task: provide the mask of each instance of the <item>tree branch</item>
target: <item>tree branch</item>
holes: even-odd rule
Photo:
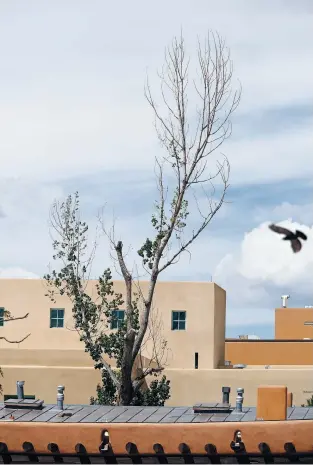
[[[7,343],[14,344],[18,344],[24,341],[29,337],[31,333],[29,333],[29,334],[25,336],[25,337],[20,340],[12,341],[7,339],[6,337],[2,336],[0,338],[1,340],[5,340]]]
[[[7,319],[2,320],[5,322],[7,322],[14,321],[24,319],[28,317],[29,315],[29,313],[25,314],[24,316],[20,317],[11,317]]]

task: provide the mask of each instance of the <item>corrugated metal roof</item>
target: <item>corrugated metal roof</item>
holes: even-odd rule
[[[256,417],[256,407],[243,407],[243,413],[234,412],[230,413],[194,413],[193,408],[187,407],[132,407],[93,405],[64,405],[64,410],[58,410],[56,405],[45,405],[41,410],[28,408],[20,409],[5,408],[3,402],[0,406],[0,421],[19,422],[88,423],[190,423],[255,421]],[[288,420],[292,420],[313,419],[313,408],[303,407],[293,407],[288,409]]]

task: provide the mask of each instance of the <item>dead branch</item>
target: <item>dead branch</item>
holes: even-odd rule
[[[29,315],[29,313],[25,314],[24,316],[18,317],[10,317],[6,319],[2,320],[5,322],[7,322],[19,320],[27,318]]]
[[[152,93],[148,78],[145,87],[145,96],[153,111],[158,137],[166,152],[157,163],[159,170],[157,177],[159,188],[157,235],[155,240],[157,245],[150,275],[150,285],[145,301],[145,310],[141,320],[141,326],[135,341],[133,354],[137,355],[143,342],[148,326],[155,287],[159,274],[177,261],[208,225],[222,206],[229,186],[229,163],[226,157],[224,163],[218,163],[216,173],[207,173],[208,158],[231,136],[231,116],[240,102],[241,90],[232,91],[231,87],[233,68],[229,52],[223,39],[217,34],[208,34],[203,47],[198,43],[199,83],[193,81],[195,91],[199,99],[199,105],[196,112],[198,119],[194,134],[189,134],[193,117],[188,111],[189,60],[186,56],[184,40],[182,36],[174,41],[166,51],[165,64],[159,76],[161,80],[161,99],[165,108],[163,114]],[[187,217],[188,195],[194,185],[211,185],[214,180],[221,180],[223,188],[219,200],[215,202],[208,200],[207,212],[201,214],[202,221],[186,240],[182,239]],[[171,203],[167,206],[164,197],[164,175],[167,169],[175,175],[176,183]],[[170,242],[174,235],[179,242],[178,250],[163,262]],[[168,212],[165,224],[163,223],[166,208]]]
[[[25,337],[20,340],[12,341],[7,339],[6,337],[2,336],[0,338],[1,340],[5,340],[7,343],[14,344],[18,344],[24,341],[29,337],[31,333],[29,333],[29,334],[25,336]]]

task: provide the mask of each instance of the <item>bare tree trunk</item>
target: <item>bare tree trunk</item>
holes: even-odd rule
[[[119,396],[121,406],[122,405],[130,405],[133,397],[132,370],[133,364],[132,354],[135,336],[135,332],[132,326],[133,308],[132,302],[133,298],[132,291],[132,285],[133,279],[127,268],[123,255],[123,245],[121,241],[118,241],[115,247],[116,252],[121,271],[125,282],[126,290],[126,324],[127,330],[125,336],[122,361],[121,366],[121,382]]]
[[[123,351],[123,358],[121,366],[121,383],[119,396],[121,405],[130,405],[133,398],[132,370],[133,365],[132,354],[134,339],[134,333],[129,334],[131,335],[126,335]]]

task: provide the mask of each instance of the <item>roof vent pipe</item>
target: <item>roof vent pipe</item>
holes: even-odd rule
[[[229,387],[224,387],[226,386],[222,387],[222,391],[223,395],[222,402],[224,404],[229,404],[229,399],[231,388]]]
[[[290,297],[290,295],[282,295],[281,297],[282,301],[282,305],[284,309],[285,308],[287,307],[287,301]]]
[[[23,400],[24,398],[24,387],[25,381],[18,381],[16,382],[17,390],[17,396],[18,400]]]
[[[64,409],[64,393],[65,387],[61,385],[57,387],[57,409],[62,410]]]
[[[242,413],[243,398],[244,388],[237,388],[236,406],[235,411],[239,413]]]

